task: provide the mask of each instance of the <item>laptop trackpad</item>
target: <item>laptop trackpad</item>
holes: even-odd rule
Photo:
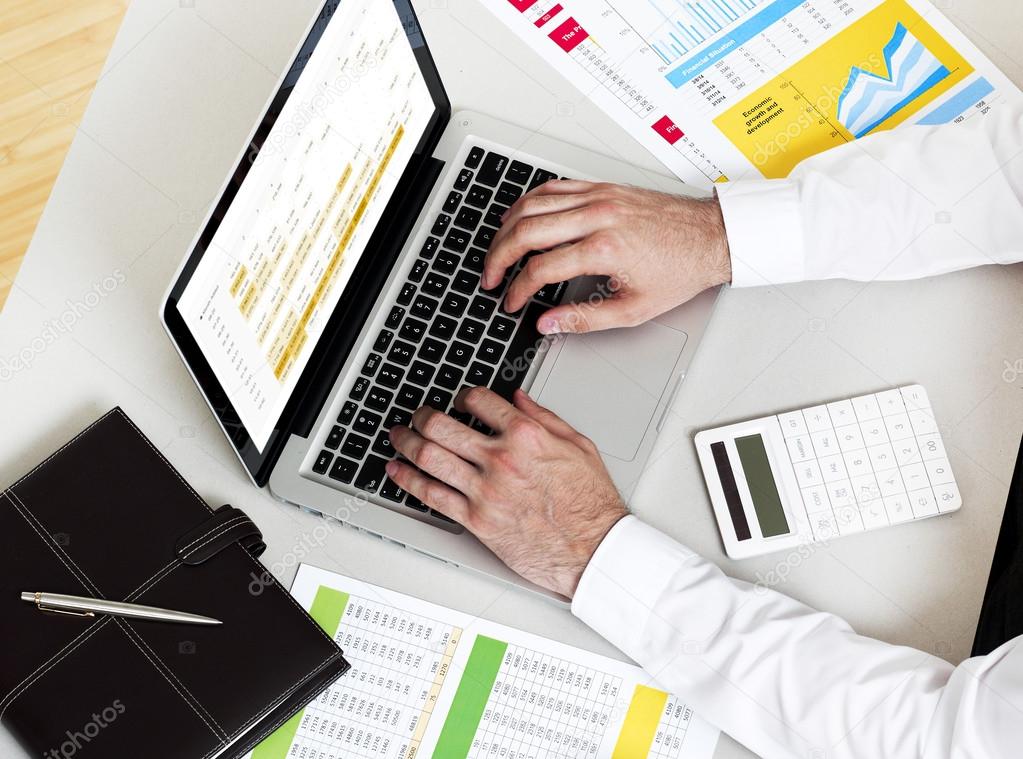
[[[657,405],[665,391],[687,340],[685,333],[656,322],[650,322],[639,327],[585,335],[572,335],[566,341],[556,359],[556,363],[537,397],[538,402],[554,411],[593,441],[604,455],[628,462],[635,457],[657,410]]]

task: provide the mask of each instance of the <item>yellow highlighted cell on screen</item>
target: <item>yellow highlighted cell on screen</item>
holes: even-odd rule
[[[611,759],[642,759],[648,756],[652,746],[668,700],[667,692],[637,684],[621,731]]]

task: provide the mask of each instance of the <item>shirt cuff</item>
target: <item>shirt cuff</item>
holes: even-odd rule
[[[682,564],[695,557],[695,553],[631,515],[623,518],[610,531],[595,552],[581,578],[572,603],[572,612],[579,619],[626,654],[635,658],[642,645],[645,622]]]
[[[798,182],[786,179],[740,181],[720,186],[718,196],[724,220],[730,251],[732,271],[732,286],[739,287],[780,284],[805,280],[805,251]]]

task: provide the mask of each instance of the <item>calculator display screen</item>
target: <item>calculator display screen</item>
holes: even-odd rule
[[[765,538],[788,534],[790,531],[763,439],[760,435],[735,438],[735,443],[753,501],[754,508],[762,533]]]

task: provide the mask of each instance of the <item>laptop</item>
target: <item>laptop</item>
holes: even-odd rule
[[[639,479],[711,314],[717,292],[706,293],[685,306],[638,328],[544,340],[536,331],[537,317],[552,305],[572,301],[582,310],[613,291],[613,282],[594,278],[545,286],[520,313],[505,313],[502,300],[511,275],[494,291],[481,291],[480,277],[486,252],[506,209],[530,189],[561,176],[635,182],[638,172],[628,165],[478,113],[453,111],[415,15],[407,0],[330,0],[313,22],[181,265],[160,308],[164,327],[253,482],[277,498],[444,561],[543,593],[516,576],[462,528],[388,481],[383,466],[393,456],[387,430],[410,423],[412,411],[425,404],[453,414],[452,400],[462,387],[486,385],[508,399],[518,386],[594,440],[625,498]],[[662,178],[658,183],[676,193],[698,193]]]

